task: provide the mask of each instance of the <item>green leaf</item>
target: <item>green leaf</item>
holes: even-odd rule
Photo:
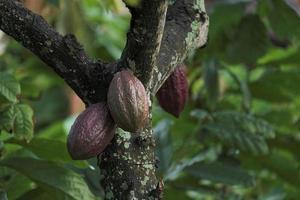
[[[169,181],[175,180],[181,175],[184,169],[196,163],[209,160],[213,160],[216,159],[218,151],[217,153],[216,149],[211,148],[191,158],[181,160],[179,163],[174,164],[170,167],[165,175],[164,180],[171,180]]]
[[[41,138],[50,139],[55,138],[55,140],[58,140],[64,142],[67,140],[67,135],[65,121],[59,121],[54,123],[53,123],[46,127],[40,131],[35,135],[35,138]],[[75,117],[71,117],[69,118],[74,118],[73,122],[75,121]],[[70,119],[66,119],[66,120],[71,121]]]
[[[255,158],[255,163],[260,164],[263,169],[267,169],[275,173],[283,180],[297,187],[298,189],[300,186],[300,179],[299,166],[299,162],[293,157],[287,153],[285,152],[279,151],[275,151],[271,153],[273,154],[266,156],[268,157],[263,157]]]
[[[269,10],[268,15],[267,15],[272,28],[279,37],[288,38],[292,37],[296,37],[300,40],[300,18],[298,14],[290,7],[284,2],[286,1],[278,0],[274,0],[269,2]]]
[[[18,104],[16,105],[15,106],[15,118],[13,132],[14,132],[14,136],[19,139],[24,139],[28,141],[30,141],[33,137],[33,130],[34,126],[33,121],[33,111],[30,106],[23,104]]]
[[[251,83],[250,86],[251,92],[254,97],[268,101],[280,103],[285,102],[289,102],[293,100],[295,96],[300,96],[300,88],[296,83],[300,83],[300,70],[294,70],[285,71],[279,70],[270,70],[265,73],[256,81]]]
[[[257,59],[264,55],[266,53],[269,42],[265,25],[264,25],[260,19],[257,15],[246,15],[241,21],[234,35],[231,39],[231,41],[227,47],[227,50],[226,50],[228,58],[231,63],[236,63],[255,64]]]
[[[31,105],[33,109],[39,111],[35,113],[36,125],[39,126],[47,126],[55,121],[57,121],[61,119],[65,119],[69,114],[69,103],[70,103],[67,95],[65,91],[62,87],[54,87],[46,90],[40,97],[38,101],[31,102],[30,106]],[[59,97],[59,103],[57,100]]]
[[[7,131],[8,132],[10,132],[12,129],[13,124],[15,115],[14,111],[14,107],[15,106],[11,105],[7,107],[2,111],[0,113],[0,129],[3,129]]]
[[[7,107],[1,112],[0,113],[0,127],[8,132],[12,131],[14,135],[17,139],[30,141],[32,139],[33,135],[33,111],[30,106],[23,104],[15,104]]]
[[[299,155],[300,150],[300,146],[299,144],[300,140],[292,136],[288,135],[284,135],[276,138],[276,140],[273,140],[269,142],[269,145],[273,148],[279,149],[287,151],[300,160],[300,153]]]
[[[7,193],[8,199],[16,199],[28,191],[33,189],[34,187],[35,189],[35,184],[29,179],[23,175],[22,175],[18,173],[15,173],[11,175],[11,177],[8,182],[5,183],[3,187],[4,189]]]
[[[215,60],[210,60],[204,63],[204,77],[205,87],[207,95],[207,99],[208,107],[212,110],[214,109],[219,98],[220,93],[219,74],[218,67],[219,69],[219,63]]]
[[[16,79],[11,75],[6,73],[0,72],[0,96],[2,96],[8,100],[9,101],[15,103],[18,101],[17,96],[20,95],[21,91],[20,86]]]
[[[208,57],[216,57],[216,55],[221,57],[224,53],[227,45],[230,41],[236,26],[244,15],[245,3],[233,4],[223,3],[221,2],[215,5],[210,16],[209,44],[205,51],[200,53],[208,53]]]
[[[212,39],[215,39],[221,34],[225,31],[228,31],[229,26],[231,29],[239,23],[244,14],[244,3],[234,4],[218,3],[215,7],[210,17],[211,24],[210,25],[210,37],[212,37]],[[224,18],[224,16],[225,15],[228,17]]]
[[[299,62],[300,64],[300,50],[299,45],[294,45],[296,46],[292,46],[287,49],[277,48],[271,48],[269,49],[267,54],[266,54],[258,60],[258,64],[263,66],[268,65],[283,65],[281,64],[288,65],[298,65]]]
[[[30,141],[30,143],[24,141],[16,140],[9,140],[5,143],[11,143],[20,145],[31,151],[35,154],[40,158],[46,160],[53,161],[61,163],[70,163],[74,164],[79,167],[85,168],[89,166],[88,165],[86,161],[73,161],[69,155],[67,151],[67,147],[66,143],[55,139],[37,138],[35,137],[34,139]]]
[[[249,89],[248,83],[245,80],[240,78],[237,74],[232,71],[231,70],[230,68],[226,67],[225,70],[234,81],[234,82],[238,85],[243,97],[242,106],[244,110],[249,111],[251,106],[252,101],[251,97],[251,93]],[[248,72],[246,70],[246,76],[248,76]],[[247,79],[247,77],[244,78]]]
[[[17,199],[20,200],[49,200],[54,199],[53,195],[51,194],[47,194],[46,191],[39,187],[29,191],[23,195],[19,198]],[[57,199],[55,198],[55,200],[59,200]]]
[[[171,182],[171,185],[181,189],[184,190],[193,191],[198,192],[205,195],[218,195],[218,189],[214,188],[214,185],[207,185],[206,183],[199,181],[198,177],[193,176],[186,174],[185,175]]]
[[[22,158],[14,157],[16,158],[11,158],[0,161],[0,165],[12,168],[19,172],[23,174],[38,184],[52,189],[57,190],[69,196],[74,200],[90,200],[95,199],[86,184],[83,178],[79,175],[70,170],[59,166],[52,162],[40,160],[29,158]]]
[[[217,112],[212,115],[212,119],[203,125],[203,129],[204,133],[212,134],[218,138],[224,143],[244,151],[248,151],[254,154],[264,154],[268,152],[268,147],[265,141],[266,138],[274,138],[275,134],[272,126],[265,121],[254,117],[253,116],[237,112],[231,112]]]
[[[232,185],[239,185],[252,186],[256,183],[253,177],[249,175],[249,173],[245,171],[238,167],[233,166],[223,163],[218,162],[214,162],[212,163],[197,163],[193,165],[186,168],[185,170],[187,173],[199,178],[209,180],[216,182],[219,182]]]

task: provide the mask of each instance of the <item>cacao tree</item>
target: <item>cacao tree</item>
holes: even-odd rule
[[[93,0],[21,0],[0,0],[0,85],[0,199],[21,200],[32,200],[159,199],[216,200],[221,199],[270,200],[299,199],[300,176],[299,171],[299,101],[300,93],[298,85],[300,74],[299,65],[300,5],[298,0],[205,0],[205,10],[203,1],[178,0],[174,1],[118,0],[103,1]],[[209,14],[209,42],[207,38],[208,16]]]
[[[138,105],[139,109],[150,109],[148,103],[176,66],[183,61],[191,50],[205,45],[207,40],[208,20],[204,5],[204,0],[180,0],[173,2],[165,0],[139,1],[134,4],[129,1],[124,1],[132,15],[130,29],[127,35],[127,42],[120,59],[115,62],[108,63],[90,58],[72,34],[61,35],[40,16],[27,9],[18,1],[0,0],[0,29],[5,32],[31,51],[63,78],[67,83],[85,103],[87,107],[97,103],[106,102],[107,98],[108,87],[114,75],[122,69],[131,69],[136,76],[143,84],[146,91],[141,97],[133,100],[134,105]],[[155,144],[151,124],[151,115],[147,112],[142,115],[135,116],[128,113],[118,113],[113,109],[113,103],[117,104],[115,109],[122,108],[118,105],[116,96],[120,94],[110,94],[109,99],[113,117],[122,128],[131,126],[130,121],[137,125],[142,125],[146,120],[148,125],[140,127],[132,133],[125,132],[118,128],[111,145],[101,154],[100,168],[103,177],[101,181],[104,189],[106,199],[161,199],[163,188],[163,182],[156,177],[155,172],[156,163],[154,154]],[[87,158],[99,152],[93,146],[91,150],[75,150],[79,140],[86,136],[75,138],[71,135],[82,129],[93,129],[93,127],[85,126],[82,121],[99,119],[92,119],[98,114],[91,114],[92,116],[79,122],[73,126],[69,142],[69,149],[73,158]],[[114,86],[112,93],[121,92],[127,92],[126,88],[122,91],[123,81]],[[111,129],[108,122],[100,125],[105,129]],[[79,120],[90,112],[97,112],[88,110],[80,116]],[[140,102],[142,98],[147,98],[147,105]],[[119,112],[129,112],[128,109],[120,109]],[[132,100],[129,95],[128,102],[123,102],[122,106]],[[93,135],[91,140],[97,140]],[[134,80],[132,84],[139,84]],[[131,117],[138,118],[126,120]],[[135,90],[141,90],[140,86]],[[135,129],[129,128],[132,132]]]

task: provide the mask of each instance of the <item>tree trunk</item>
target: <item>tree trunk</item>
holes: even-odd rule
[[[118,130],[110,146],[106,149],[105,153],[101,157],[100,167],[101,173],[101,183],[105,192],[105,199],[109,200],[120,199],[134,199],[138,200],[143,199],[161,199],[162,188],[161,184],[157,179],[155,173],[156,160],[154,155],[155,143],[151,128],[149,128],[140,133],[131,133],[118,129]]]

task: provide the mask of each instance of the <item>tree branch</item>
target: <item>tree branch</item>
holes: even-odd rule
[[[127,35],[127,43],[122,55],[121,59],[124,64],[133,70],[138,77],[139,77],[146,87],[146,89],[152,79],[152,75],[156,69],[156,60],[158,56],[163,33],[168,5],[167,0],[141,0],[138,6],[133,7],[127,6],[130,10],[132,16],[130,30]]]
[[[41,16],[37,15],[25,8],[24,8],[22,4],[16,0],[0,0],[0,29],[21,43],[35,54],[49,66],[60,76],[65,80],[68,84],[86,104],[94,103],[105,100],[107,91],[108,85],[114,73],[118,69],[117,64],[105,64],[99,61],[89,58],[79,43],[78,43],[73,35],[60,36]]]
[[[208,17],[205,11],[204,0],[177,0],[174,4],[169,6],[166,19],[166,23],[160,51],[157,63],[158,70],[156,70],[152,78],[156,81],[152,81],[152,85],[150,87],[153,95],[155,94],[160,87],[172,72],[173,70],[178,64],[183,62],[186,57],[188,53],[196,48],[201,47],[205,45],[207,41],[208,29],[209,22]]]
[[[122,55],[121,61],[123,65],[132,69],[141,80],[149,91],[154,95],[162,84],[168,77],[176,66],[184,60],[189,52],[206,44],[207,38],[209,21],[204,6],[204,0],[177,0],[167,8],[167,4],[166,0],[141,0],[139,7],[132,7],[128,6],[132,15],[130,31],[128,33],[126,47]]]

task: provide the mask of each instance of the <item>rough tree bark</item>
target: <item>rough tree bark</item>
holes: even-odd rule
[[[107,63],[90,58],[72,35],[61,36],[41,17],[28,10],[17,0],[0,0],[0,29],[18,41],[42,60],[64,79],[67,83],[87,105],[106,100],[107,90],[114,73],[124,68],[131,68],[143,83],[151,100],[152,97],[178,64],[182,62],[191,50],[206,45],[208,29],[208,18],[204,6],[204,0],[141,0],[138,6],[134,7],[128,6],[132,16],[130,29],[127,36],[127,43],[120,60],[113,63]],[[155,144],[150,123],[147,128],[140,133],[136,134],[125,132],[119,129],[110,145],[101,156],[100,164],[102,185],[107,199],[162,199],[163,183],[155,176],[155,168],[156,162],[154,152]]]

